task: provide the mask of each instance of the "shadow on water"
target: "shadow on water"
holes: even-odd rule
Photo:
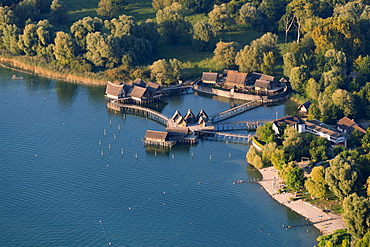
[[[95,103],[104,104],[105,100],[104,96],[105,92],[105,86],[91,86],[87,87],[88,97],[89,102]]]
[[[78,85],[76,84],[67,83],[60,81],[56,81],[55,85],[55,89],[57,93],[58,101],[59,99],[59,104],[65,108],[72,105],[77,95],[78,89]]]
[[[261,180],[262,179],[262,175],[261,174],[256,168],[249,164],[246,167],[246,169],[247,175],[255,179]]]

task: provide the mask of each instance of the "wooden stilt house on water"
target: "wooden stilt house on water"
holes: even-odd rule
[[[166,147],[170,147],[176,144],[176,141],[174,140],[170,140],[169,137],[168,132],[164,131],[159,131],[147,130],[144,138],[143,141],[146,145],[157,145]]]
[[[178,127],[186,127],[187,125],[187,124],[183,117],[177,109],[176,111],[172,117],[171,119],[176,123]]]
[[[139,104],[145,104],[163,100],[166,96],[166,94],[161,88],[159,84],[151,82],[146,83],[139,78],[137,78],[132,84],[126,83],[122,83],[118,85],[111,82],[108,82],[106,89],[106,97],[110,100],[124,99],[128,102]]]

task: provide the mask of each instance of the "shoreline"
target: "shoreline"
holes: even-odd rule
[[[278,171],[273,167],[258,169],[262,176],[262,180],[258,182],[270,196],[278,202],[283,205],[287,207],[306,218],[310,222],[307,224],[310,224],[317,228],[324,235],[332,234],[335,230],[342,229],[346,228],[342,219],[341,216],[331,213],[327,213],[316,207],[308,203],[301,200],[301,199],[294,201],[288,200],[295,195],[288,193],[284,193],[278,194],[274,188],[273,184],[277,181],[278,175]]]
[[[55,80],[59,80],[71,83],[82,84],[87,85],[98,86],[105,85],[107,81],[103,81],[99,79],[95,79],[87,77],[70,74],[65,74],[61,72],[57,72],[44,68],[38,66],[32,65],[28,63],[17,60],[17,59],[0,56],[0,66],[4,68],[23,73],[30,74],[34,74],[38,76]],[[5,63],[11,64],[11,66],[4,64]]]

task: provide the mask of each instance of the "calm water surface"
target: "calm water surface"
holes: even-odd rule
[[[259,173],[246,164],[245,157],[249,146],[211,141],[201,141],[195,146],[177,146],[168,151],[144,147],[141,140],[147,129],[164,130],[164,126],[139,116],[116,114],[105,109],[104,88],[76,85],[18,73],[24,80],[11,80],[14,71],[0,69],[0,246],[106,246],[110,244],[117,246],[314,246],[319,233],[314,227],[298,227],[286,230],[281,225],[298,225],[306,223],[303,218],[274,201],[256,184],[250,183],[231,185],[234,180],[260,177]],[[239,103],[200,95],[189,94],[170,98],[166,104],[152,105],[170,117],[178,108],[183,116],[190,107],[196,115],[203,108],[210,116]],[[288,114],[295,106],[278,105],[271,107],[261,107],[235,117],[232,121],[247,119],[271,119]]]

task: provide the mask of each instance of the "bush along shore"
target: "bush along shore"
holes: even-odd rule
[[[52,79],[65,81],[73,83],[83,84],[90,85],[104,85],[108,82],[101,75],[91,72],[87,72],[81,75],[77,75],[72,71],[65,69],[59,71],[47,65],[43,62],[39,62],[31,57],[11,57],[0,56],[0,66],[5,68],[24,73],[36,75]]]

